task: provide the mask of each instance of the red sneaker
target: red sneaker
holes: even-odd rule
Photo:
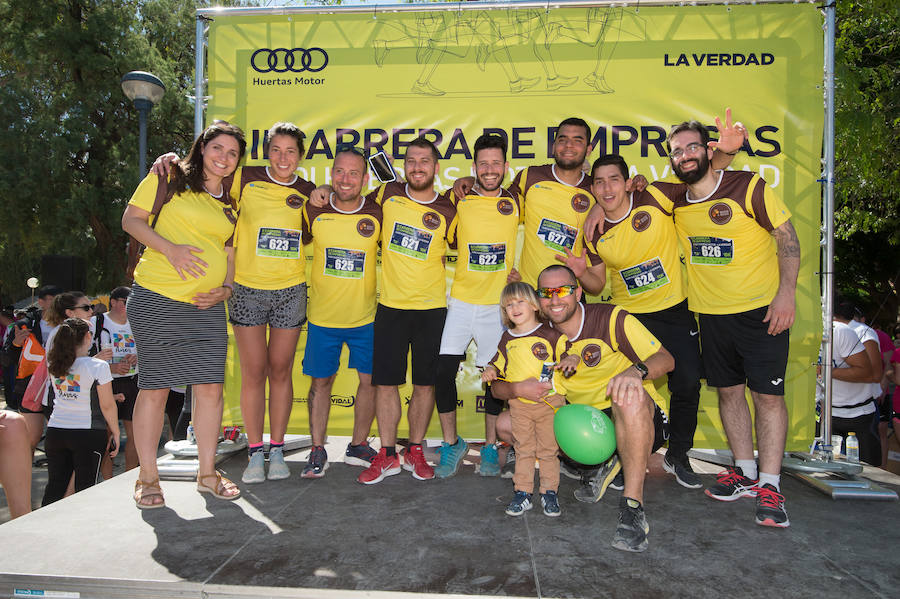
[[[413,477],[419,480],[428,480],[434,478],[434,469],[426,462],[421,445],[411,445],[406,451],[404,455],[404,461],[403,468],[411,472]]]
[[[374,484],[382,481],[385,477],[398,474],[401,470],[399,455],[387,456],[386,451],[383,447],[372,459],[371,465],[358,476],[358,482],[365,484]]]

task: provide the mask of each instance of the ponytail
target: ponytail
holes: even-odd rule
[[[57,295],[43,317],[52,325],[57,326],[61,324],[67,319],[66,310],[72,310],[82,299],[87,297],[83,293],[75,291],[71,291]]]
[[[60,324],[48,356],[48,370],[54,377],[64,377],[69,371],[77,356],[77,350],[83,341],[86,334],[90,332],[89,324],[82,319],[68,318]]]

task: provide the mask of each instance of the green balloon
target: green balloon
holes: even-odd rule
[[[587,465],[599,464],[609,459],[616,450],[616,441],[614,424],[604,412],[591,406],[580,404],[569,404],[558,409],[554,418],[554,430],[557,442],[561,450],[569,457],[577,462]]]

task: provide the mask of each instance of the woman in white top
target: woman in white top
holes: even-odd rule
[[[45,446],[48,462],[48,481],[41,505],[47,505],[63,497],[73,472],[75,476],[75,492],[80,491],[95,484],[101,458],[109,445],[111,457],[118,452],[119,431],[116,408],[111,385],[112,378],[109,366],[104,360],[88,357],[92,342],[90,323],[78,318],[68,318],[57,328],[48,357],[48,364],[54,395],[54,403],[46,434]]]

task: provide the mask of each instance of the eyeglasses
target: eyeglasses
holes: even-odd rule
[[[93,307],[89,304],[85,305],[74,306],[71,310],[78,310],[89,311],[87,312],[93,311]]]
[[[687,145],[684,150],[680,149],[676,149],[670,153],[671,158],[678,160],[687,153],[691,154],[695,154],[704,147],[701,143],[694,142]]]
[[[565,285],[558,287],[541,287],[537,289],[537,293],[540,298],[551,299],[555,295],[559,298],[563,298],[573,294],[578,285]]]

